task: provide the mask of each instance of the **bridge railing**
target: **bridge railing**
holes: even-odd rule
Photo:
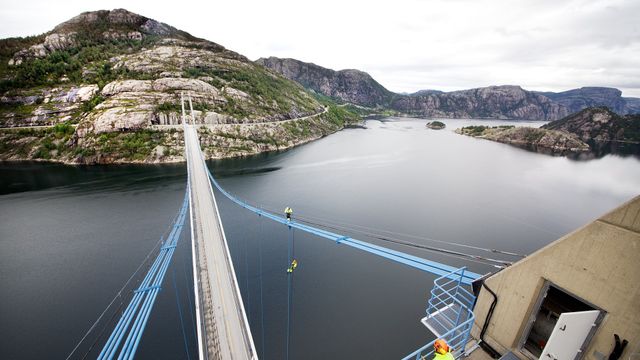
[[[463,283],[465,268],[460,268],[436,279],[428,302],[426,311],[427,316],[421,321],[438,337],[446,340],[453,351],[454,356],[459,356],[464,352],[464,348],[469,338],[470,332],[474,322],[474,317],[472,309],[475,298],[465,287]],[[403,358],[403,360],[417,359],[432,359],[434,354],[433,344],[435,339],[417,350]]]

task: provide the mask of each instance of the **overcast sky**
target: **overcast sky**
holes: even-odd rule
[[[492,85],[515,84],[531,90],[559,91],[585,86],[606,86],[620,88],[625,96],[640,97],[640,1],[636,0],[400,0],[387,1],[283,0],[278,1],[212,0],[205,1],[117,0],[108,1],[76,0],[53,1],[49,0],[1,0],[0,37],[24,36],[46,32],[58,24],[84,11],[122,7],[145,16],[167,23],[192,34],[218,43],[253,60],[265,56],[291,57],[334,69],[356,68],[368,72],[385,87],[396,92],[412,92],[423,89],[455,90]]]

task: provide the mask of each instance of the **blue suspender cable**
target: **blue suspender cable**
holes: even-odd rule
[[[173,255],[185,221],[189,198],[187,192],[178,216],[169,235],[161,248],[159,253],[137,290],[134,291],[133,297],[99,355],[97,360],[109,360],[113,359],[125,335],[127,336],[117,359],[132,359],[134,355],[147,322],[148,318]]]

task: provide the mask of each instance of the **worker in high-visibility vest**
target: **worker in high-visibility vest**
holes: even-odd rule
[[[289,268],[287,269],[287,273],[293,273],[293,271],[297,268],[298,264],[298,263],[296,259],[294,259],[291,264]]]
[[[284,212],[286,216],[288,222],[289,221],[290,223],[293,211],[290,207],[286,207]]]
[[[451,349],[450,348],[444,339],[437,339],[434,343],[434,360],[455,360],[454,356],[450,353]]]

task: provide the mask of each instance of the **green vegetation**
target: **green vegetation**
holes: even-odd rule
[[[228,86],[244,92],[249,95],[260,116],[272,115],[291,111],[293,103],[297,105],[299,110],[306,112],[313,112],[315,107],[314,101],[301,86],[280,76],[276,76],[259,66],[235,65],[229,68],[209,67],[191,67],[182,72],[185,77],[195,78],[206,77],[210,78],[209,83],[218,88]],[[218,106],[217,111],[239,118],[247,117],[251,113],[230,96],[226,96],[227,103]]]
[[[41,123],[49,124],[63,119],[67,121],[48,128],[8,130],[0,130],[0,159],[37,159],[74,162],[91,162],[146,161],[154,158],[154,151],[160,145],[168,147],[164,154],[177,154],[176,140],[169,131],[138,130],[93,134],[91,124],[80,123],[82,138],[77,135],[74,124],[96,119],[88,114],[97,111],[95,107],[123,107],[125,112],[144,106],[145,111],[154,106],[153,96],[136,98],[114,95],[115,100],[102,105],[110,96],[97,94],[87,101],[73,104],[61,100],[67,90],[78,85],[97,84],[100,90],[111,81],[128,79],[149,80],[164,76],[198,78],[216,87],[221,92],[206,98],[197,95],[192,109],[202,112],[215,112],[231,116],[238,120],[263,121],[278,120],[318,113],[321,109],[320,102],[328,108],[326,112],[300,120],[251,125],[247,128],[233,127],[227,132],[207,135],[217,143],[216,153],[245,153],[285,147],[332,133],[351,123],[358,122],[368,110],[349,105],[339,107],[335,101],[321,95],[311,95],[300,85],[251,62],[215,44],[200,40],[175,29],[169,29],[170,36],[149,36],[141,26],[147,18],[134,18],[121,23],[109,21],[108,11],[97,11],[97,20],[89,22],[75,21],[57,26],[55,32],[61,35],[60,41],[71,45],[38,58],[29,53],[19,59],[21,63],[9,67],[8,62],[19,51],[44,42],[46,34],[35,37],[0,40],[0,93],[13,101],[35,102],[27,105],[9,102],[0,104],[0,123],[27,124],[18,120],[32,115],[36,109],[43,110],[47,115],[39,118]],[[135,54],[135,58],[143,62],[141,51],[155,46],[164,37],[172,37],[195,42],[175,45],[210,51],[201,55],[198,67],[184,68],[184,62],[177,58],[159,59],[145,72],[129,70],[127,66],[138,68],[134,58],[125,66],[112,58]],[[175,97],[168,101],[155,104],[155,111],[163,113],[181,113],[182,107]],[[127,39],[132,31],[144,33],[142,40]],[[178,96],[178,91],[169,89],[167,93]]]
[[[41,35],[33,36],[21,38],[9,38],[0,40],[0,74],[7,74],[9,70],[10,66],[8,64],[9,60],[13,57],[14,54],[23,49],[35,45],[44,41],[45,35],[43,34]]]
[[[444,129],[446,126],[447,125],[442,122],[438,121],[427,122],[426,126],[431,129],[436,129],[436,130],[440,129]]]
[[[53,126],[52,128],[48,129],[48,132],[58,139],[65,138],[63,139],[68,139],[75,131],[75,127],[67,123],[61,123]]]
[[[32,115],[33,111],[37,108],[38,104],[30,104],[12,103],[8,103],[0,102],[0,115],[7,115],[12,114],[18,117],[27,117]]]
[[[165,133],[160,131],[144,130],[140,130],[135,132],[121,132],[105,133],[98,135],[95,139],[95,147],[98,152],[104,154],[113,155],[126,160],[142,161],[149,157],[156,146],[164,144],[165,138]]]
[[[170,102],[164,102],[162,103],[157,105],[155,109],[156,112],[168,113],[177,112],[181,112],[182,106],[181,108],[181,104]]]
[[[55,154],[56,156],[70,152],[71,148],[68,144],[72,137],[75,131],[74,127],[67,123],[61,123],[49,128],[28,128],[13,130],[4,130],[0,131],[0,154],[8,155],[12,154],[35,159],[39,159],[50,160]]]
[[[482,134],[485,130],[489,128],[489,127],[481,125],[479,126],[472,126],[462,127],[461,129],[461,133],[473,136],[478,136]]]
[[[623,117],[619,121],[619,125],[623,130],[623,140],[636,143],[640,143],[640,114],[631,114]]]
[[[282,124],[283,128],[290,134],[295,137],[307,137],[311,135],[311,129],[312,123],[308,120],[302,120],[298,121],[292,122],[287,122]]]
[[[526,131],[525,136],[525,140],[531,143],[535,143],[537,142],[545,136],[546,132],[547,131],[535,128],[528,128],[528,131]]]
[[[331,97],[325,95],[314,91],[313,90],[309,90],[309,91],[314,98],[323,105],[326,106],[332,105],[343,104],[344,102],[339,99],[335,99]]]
[[[75,127],[68,123],[61,123],[52,127],[46,128],[29,128],[13,130],[0,130],[0,156],[5,159],[16,156],[22,159],[51,160],[73,160],[79,157],[89,157],[99,154],[104,157],[116,160],[133,161],[146,161],[152,154],[157,145],[167,145],[177,130],[173,129],[166,131],[143,130],[132,132],[123,132],[103,133],[99,135],[90,135],[83,139],[83,145],[78,145],[74,137]],[[169,148],[165,155],[176,155],[176,151]]]
[[[218,107],[217,110],[222,113],[232,116],[235,118],[241,119],[246,117],[250,114],[246,109],[242,107],[240,103],[236,102],[234,98],[230,96],[225,95],[226,103]]]
[[[340,106],[330,105],[327,112],[326,117],[328,121],[342,128],[345,124],[357,123],[362,119],[358,114],[351,111]]]
[[[90,100],[83,102],[81,106],[81,111],[86,113],[89,112],[95,108],[96,106],[104,101],[104,98],[100,95],[98,94],[93,96]]]
[[[504,130],[513,128],[516,126],[510,125],[490,126],[479,125],[477,126],[472,126],[462,127],[460,130],[461,133],[466,135],[475,136],[481,136],[486,131],[484,130],[493,129],[500,129]]]
[[[140,78],[146,75],[128,71],[126,68],[113,69],[108,60],[114,56],[136,52],[142,48],[153,44],[158,38],[147,37],[142,40],[132,40],[128,39],[110,40],[99,38],[92,38],[79,34],[75,39],[76,46],[63,50],[54,51],[44,58],[32,58],[12,67],[1,65],[0,74],[0,92],[44,85],[49,86],[54,86],[67,81],[74,83],[97,83],[101,89],[108,82],[121,78]],[[36,43],[43,40],[42,36],[33,38],[0,40],[0,62],[6,65],[14,53],[30,44]],[[7,43],[10,49],[2,48]]]

